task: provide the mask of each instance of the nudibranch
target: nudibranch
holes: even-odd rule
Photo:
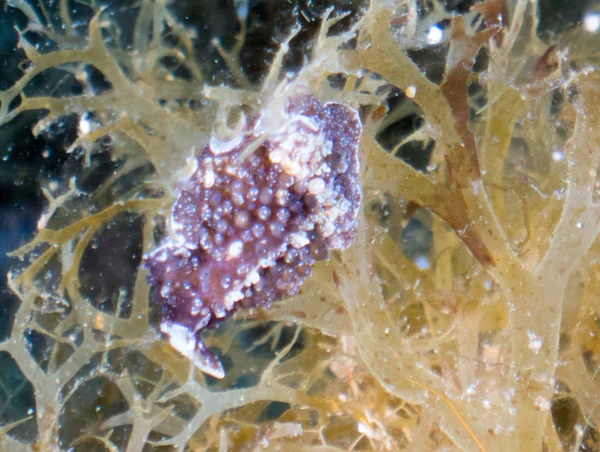
[[[239,308],[267,307],[273,302],[296,294],[316,261],[328,258],[332,250],[348,248],[357,234],[357,216],[362,196],[359,180],[359,148],[362,126],[358,112],[351,107],[335,102],[321,103],[311,95],[297,95],[287,99],[282,107],[277,127],[261,128],[260,124],[265,118],[258,118],[245,134],[225,147],[214,144],[207,145],[196,159],[190,176],[179,182],[175,202],[168,220],[169,230],[162,243],[145,257],[145,266],[149,272],[148,278],[163,306],[160,328],[175,349],[190,359],[201,370],[217,378],[223,378],[225,373],[219,359],[205,347],[200,334],[205,328],[229,317]]]

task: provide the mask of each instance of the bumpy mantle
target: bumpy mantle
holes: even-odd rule
[[[218,358],[208,351],[200,336],[204,328],[228,317],[240,307],[267,307],[273,302],[296,294],[308,276],[315,261],[329,258],[330,250],[347,248],[355,238],[357,227],[356,219],[361,199],[359,180],[359,144],[362,127],[357,111],[347,106],[333,102],[321,104],[312,96],[297,96],[288,100],[283,110],[282,125],[265,137],[260,135],[261,117],[252,124],[252,131],[224,149],[214,144],[207,146],[194,163],[198,165],[190,177],[180,182],[169,222],[169,233],[157,249],[146,256],[145,265],[149,272],[149,281],[164,304],[160,330],[167,335],[172,346],[190,359],[203,371],[220,379],[225,375]]]

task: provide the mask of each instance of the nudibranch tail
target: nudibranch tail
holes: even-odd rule
[[[225,372],[219,359],[211,352],[206,347],[200,336],[200,332],[192,333],[190,329],[167,320],[163,320],[160,327],[162,332],[168,336],[171,344],[176,350],[189,359],[202,371],[216,378],[222,379],[225,375]]]
[[[208,351],[200,336],[204,329],[229,317],[239,308],[267,307],[273,302],[296,294],[317,260],[327,259],[332,250],[348,248],[357,233],[357,216],[362,194],[359,182],[359,148],[362,126],[357,110],[335,102],[320,104],[314,97],[302,95],[288,99],[281,125],[270,132],[251,153],[245,152],[258,139],[248,132],[237,146],[225,152],[217,152],[208,145],[196,161],[197,166],[190,177],[180,182],[169,222],[170,232],[158,248],[146,256],[145,265],[149,272],[149,279],[163,303],[162,332],[168,336],[173,347],[189,358],[202,370],[218,378],[224,377],[224,371],[217,357]]]

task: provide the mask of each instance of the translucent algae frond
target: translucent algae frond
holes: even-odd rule
[[[596,450],[600,321],[596,302],[600,278],[598,186],[600,80],[595,69],[600,18],[591,2],[581,2],[569,12],[579,24],[550,25],[548,17],[561,15],[529,0],[451,2],[410,0],[259,2],[72,1],[34,2],[8,0],[4,14],[14,22],[7,37],[16,46],[0,91],[0,123],[7,138],[24,125],[58,157],[55,172],[36,181],[47,200],[32,240],[13,251],[8,283],[18,300],[7,331],[0,330],[0,445],[3,450],[486,450]],[[243,269],[235,290],[213,288],[197,307],[187,295],[173,304],[204,317],[192,327],[203,352],[205,374],[185,356],[187,348],[164,325],[164,307],[180,274],[155,267],[166,249],[165,262],[186,250],[219,250],[248,264],[244,239],[253,224],[270,231],[263,249],[272,259]],[[262,204],[217,218],[204,234],[203,199],[183,199],[201,175],[203,184],[231,200],[264,196]],[[225,179],[253,162],[275,170],[277,182],[251,174],[239,184]],[[320,109],[338,109],[339,120],[317,122]],[[347,130],[357,135],[338,149],[332,136]],[[255,299],[260,279],[273,289],[273,297]],[[4,153],[30,152],[17,139]],[[312,107],[315,112],[295,115],[294,102]],[[179,247],[177,232],[192,234],[187,247]],[[229,267],[212,282],[228,285]],[[184,267],[200,289],[205,278]],[[278,204],[274,184],[283,192],[289,205]],[[228,238],[216,236],[234,225]]]

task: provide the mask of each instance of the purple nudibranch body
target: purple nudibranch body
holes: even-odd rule
[[[192,360],[202,371],[221,379],[225,373],[218,358],[207,349],[201,338],[203,329],[229,317],[239,308],[267,307],[273,302],[296,294],[317,260],[327,259],[332,250],[348,248],[357,234],[357,216],[362,194],[359,182],[359,148],[362,126],[357,110],[333,101],[322,105],[313,96],[299,95],[288,99],[283,112],[282,125],[263,137],[249,133],[225,150],[209,144],[195,162],[197,166],[192,175],[179,183],[176,200],[169,219],[170,231],[158,248],[145,256],[145,265],[149,272],[149,281],[164,304],[160,328],[175,349]],[[258,138],[261,144],[251,152],[244,153]]]

